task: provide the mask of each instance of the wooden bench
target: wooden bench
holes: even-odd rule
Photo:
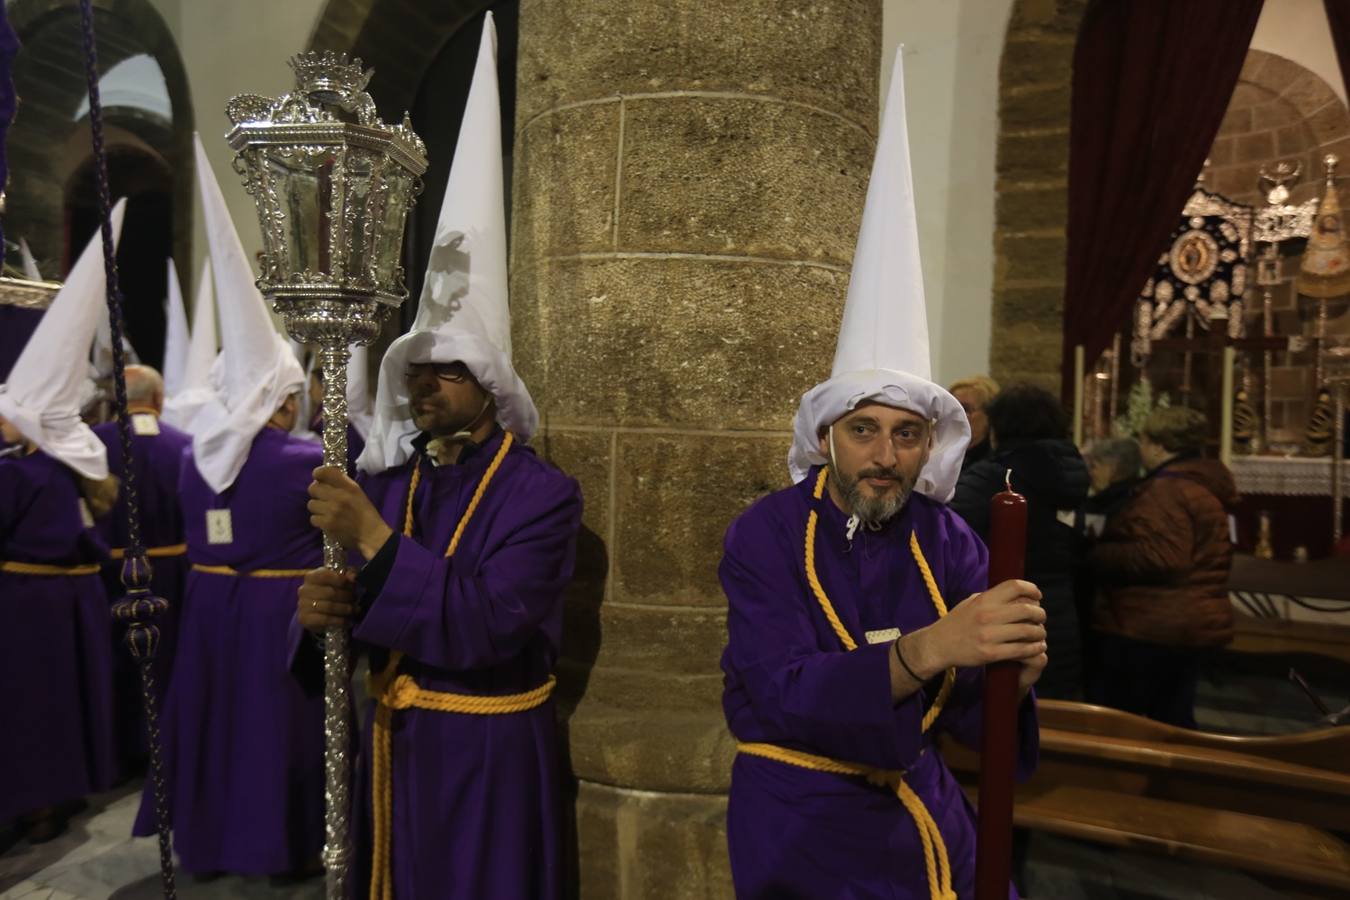
[[[1350,728],[1332,729],[1284,737],[1247,738],[1188,731],[1113,710],[1077,703],[1041,701],[1041,763],[1036,775],[1016,792],[1015,820],[1019,826],[1109,845],[1137,849],[1245,870],[1295,896],[1347,896],[1350,886]],[[974,801],[979,756],[948,741],[942,751]]]

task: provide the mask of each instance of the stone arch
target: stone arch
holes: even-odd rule
[[[1302,162],[1304,189],[1319,189],[1323,158],[1331,152],[1350,164],[1350,112],[1331,87],[1321,77],[1297,63],[1276,54],[1254,49],[1249,50],[1218,135],[1212,145],[1207,180],[1212,189],[1240,202],[1254,204],[1263,200],[1257,183],[1260,165],[1280,158]]]
[[[79,8],[73,0],[17,0],[7,7],[8,18],[23,45],[14,63],[14,81],[21,105],[8,137],[10,164],[7,223],[14,236],[26,236],[47,277],[60,278],[85,235],[71,234],[70,189],[92,158],[84,109],[87,93]],[[105,143],[110,154],[141,154],[150,168],[162,172],[173,223],[169,246],[181,272],[190,267],[194,186],[191,141],[194,119],[186,71],[171,31],[149,0],[94,0],[95,24],[101,78],[121,63],[142,56],[149,57],[162,75],[171,111],[167,120],[135,107],[104,103]],[[136,337],[138,320],[143,320],[142,344],[155,345],[162,325],[162,261],[154,287],[146,286],[144,299],[128,295],[129,328]]]
[[[193,111],[185,68],[170,30],[149,0],[95,0],[94,25],[104,97],[104,138],[114,190],[132,197],[119,255],[130,337],[150,362],[157,362],[163,343],[164,254],[173,255],[180,271],[188,271],[192,257],[193,166],[192,149]],[[61,278],[94,228],[92,165],[80,9],[74,0],[16,0],[6,10],[23,46],[14,62],[14,81],[21,103],[8,137],[10,179],[7,223],[15,237],[26,236],[47,278]],[[163,80],[167,111],[120,102],[108,89],[108,73],[129,60],[131,66],[148,57]],[[154,185],[147,185],[146,173],[153,174]]]

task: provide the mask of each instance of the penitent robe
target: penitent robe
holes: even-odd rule
[[[510,448],[468,523],[453,558],[443,554],[505,435],[499,430],[481,446],[467,448],[458,464],[435,466],[424,457],[362,480],[365,491],[396,533],[361,573],[362,614],[352,636],[370,651],[372,671],[382,671],[391,649],[405,653],[399,672],[410,674],[423,689],[461,694],[500,695],[527,692],[547,682],[559,653],[564,589],[571,579],[582,506],[578,485],[518,442]],[[530,710],[502,715],[474,715],[412,708],[395,711],[392,725],[392,879],[395,898],[557,898],[562,891],[561,792],[555,707],[551,700]],[[368,717],[355,801],[357,895],[365,897],[371,874],[371,713]],[[420,466],[411,537],[401,535],[413,465]],[[294,645],[310,659],[296,662],[312,677],[318,674],[317,645],[293,632]]]
[[[152,671],[157,698],[162,708],[172,668],[178,621],[188,566],[184,542],[178,486],[184,455],[191,445],[191,436],[161,421],[153,412],[139,411],[132,413],[132,440],[141,540],[150,553],[151,593],[168,601],[168,610],[154,621],[161,634]],[[140,666],[125,645],[126,625],[113,623],[114,708],[119,770],[126,776],[143,767],[146,751]],[[115,603],[126,594],[121,582],[122,556],[128,544],[126,494],[123,489],[113,510],[96,521],[100,532],[113,557],[104,568],[104,580],[110,603]],[[106,446],[110,473],[125,481],[122,447],[117,421],[97,425],[93,431]]]
[[[184,871],[266,875],[300,871],[315,858],[323,845],[323,699],[306,694],[288,672],[288,631],[303,573],[322,564],[321,534],[309,524],[307,488],[322,457],[318,446],[267,426],[256,437],[237,479],[224,493],[216,494],[189,460],[183,467],[180,488],[190,570],[179,625],[178,648],[162,725],[175,849]],[[136,829],[138,835],[153,833],[153,800],[147,787]],[[228,567],[240,574],[222,574],[201,568]]]
[[[801,483],[761,499],[734,522],[727,533],[719,574],[729,602],[729,640],[721,662],[725,675],[723,705],[729,728],[740,742],[769,743],[828,758],[888,770],[899,770],[937,823],[951,863],[953,888],[962,899],[973,892],[975,831],[973,810],[934,745],[941,734],[978,749],[981,724],[982,669],[959,670],[955,686],[930,732],[921,733],[922,718],[936,695],[940,679],[898,703],[891,702],[889,658],[895,636],[931,625],[938,615],[908,541],[914,533],[948,607],[986,587],[988,551],[957,515],[921,494],[913,494],[901,512],[876,531],[860,528],[848,539],[847,518],[828,497],[812,497],[819,469],[815,467]],[[870,785],[863,777],[822,773],[741,752],[734,762],[728,812],[728,838],[734,882],[740,898],[930,898],[918,826],[890,788]],[[815,548],[818,580],[858,648],[847,652],[824,614],[807,580],[804,547],[810,510],[819,512]],[[1027,698],[1020,714],[1019,776],[1029,775],[1037,760],[1038,736],[1033,699]]]
[[[109,788],[115,777],[112,726],[111,617],[103,584],[96,569],[88,574],[22,574],[0,570],[0,644],[0,679],[5,698],[0,711],[0,822]],[[79,490],[77,475],[56,459],[41,452],[0,460],[0,561],[61,567],[96,566],[106,558]]]

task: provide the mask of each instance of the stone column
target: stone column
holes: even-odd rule
[[[521,0],[512,233],[512,293],[516,364],[542,411],[539,451],[582,482],[586,508],[576,584],[568,602],[561,693],[572,768],[577,778],[578,891],[583,898],[682,898],[731,896],[723,817],[734,745],[721,717],[719,656],[725,641],[725,602],[716,575],[725,526],[756,497],[785,485],[791,419],[800,394],[828,374],[875,141],[881,24],[880,0]]]

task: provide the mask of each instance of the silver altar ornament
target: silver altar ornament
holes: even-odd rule
[[[401,258],[405,224],[427,166],[425,144],[412,130],[407,114],[398,126],[382,122],[366,89],[371,73],[361,69],[360,60],[326,51],[298,54],[289,61],[296,76],[296,89],[274,100],[246,93],[230,99],[226,111],[234,126],[225,137],[237,154],[233,164],[256,204],[263,241],[262,273],[257,283],[297,342],[319,344],[324,383],[323,410],[324,465],[347,467],[347,368],[351,344],[369,344],[407,295]],[[334,628],[324,638],[326,813],[326,895],[331,900],[347,900],[350,868],[350,657],[346,629]],[[324,534],[325,566],[339,571],[345,564],[345,552],[331,536]]]

